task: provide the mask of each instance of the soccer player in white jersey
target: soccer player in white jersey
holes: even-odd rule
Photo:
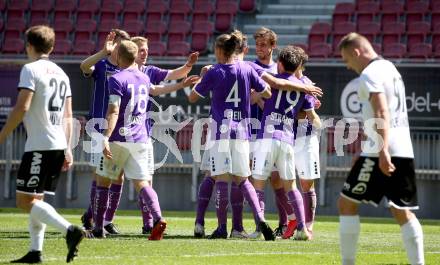
[[[196,85],[189,96],[189,101],[192,103],[212,92],[211,123],[211,134],[210,141],[213,141],[213,146],[209,149],[211,177],[216,178],[216,194],[218,225],[217,229],[211,234],[210,239],[227,238],[228,183],[231,177],[235,181],[252,208],[255,217],[259,222],[259,226],[266,240],[275,240],[272,231],[266,222],[262,213],[255,190],[247,178],[250,174],[249,161],[249,148],[250,128],[249,124],[250,110],[250,91],[252,87],[264,97],[270,97],[270,88],[249,65],[243,62],[235,60],[235,53],[241,42],[241,37],[233,33],[220,35],[215,41],[215,53],[218,63],[211,68],[203,77],[200,83]]]
[[[18,87],[19,91],[17,102],[0,133],[0,143],[4,142],[9,134],[23,121],[26,129],[27,135],[24,154],[18,172],[16,184],[16,206],[29,214],[29,229],[31,244],[29,251],[26,255],[19,259],[12,261],[12,263],[42,263],[41,253],[43,248],[44,235],[47,224],[62,232],[66,237],[68,252],[66,261],[70,263],[77,254],[78,245],[84,237],[84,233],[81,228],[73,225],[58,214],[52,206],[44,201],[44,194],[54,194],[61,170],[66,171],[72,166],[71,140],[72,126],[72,102],[69,78],[59,66],[49,60],[49,55],[53,49],[55,41],[55,34],[52,28],[45,26],[33,26],[26,31],[26,52],[31,62],[22,67]]]
[[[391,212],[396,221],[400,225],[403,241],[410,264],[415,265],[424,264],[423,236],[422,227],[412,210],[418,209],[413,150],[411,141],[405,95],[405,88],[401,75],[393,64],[377,55],[370,43],[364,36],[356,33],[350,33],[343,37],[339,45],[342,57],[347,67],[360,75],[359,82],[358,96],[361,103],[364,128],[367,140],[362,142],[362,153],[353,166],[344,185],[338,203],[340,218],[340,242],[342,261],[342,265],[350,265],[355,264],[356,251],[360,228],[358,209],[360,202],[370,203],[376,206],[380,203],[381,199],[385,196]]]

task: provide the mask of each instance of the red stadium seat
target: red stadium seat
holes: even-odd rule
[[[214,10],[214,6],[211,1],[207,0],[203,0],[205,1],[195,1],[194,3],[193,16],[193,22],[200,21],[208,21]]]
[[[436,46],[440,44],[440,23],[439,23],[435,26],[434,27],[432,31],[432,45],[435,49]]]
[[[24,18],[12,17],[13,18],[8,18],[8,19],[5,25],[5,30],[8,31],[15,31],[19,34],[18,35],[26,29],[26,21]]]
[[[188,35],[191,29],[191,25],[188,22],[184,21],[178,21],[174,22],[171,22],[168,27],[168,41],[171,42],[185,41],[186,36]]]
[[[355,6],[353,3],[349,3],[345,2],[346,3],[337,3],[334,10],[333,15],[333,25],[334,25],[341,22],[351,21],[351,18],[352,16],[355,12]]]
[[[355,24],[351,22],[341,22],[334,24],[333,35],[333,42],[334,55],[337,55],[339,58],[339,51],[337,48],[339,42],[342,38],[344,36],[349,33],[354,32],[356,32],[356,24]]]
[[[291,44],[291,45],[302,48],[307,54],[308,49],[308,45],[304,43],[295,43]]]
[[[112,20],[117,19],[122,10],[122,3],[118,0],[104,0],[101,5],[100,12],[100,19],[101,21],[106,20]]]
[[[401,37],[405,32],[405,24],[401,22],[392,22],[390,23],[382,23],[382,34],[383,32],[382,42],[383,44],[400,42]]]
[[[212,35],[214,30],[214,26],[211,22],[207,21],[205,22],[194,22],[193,24],[193,28],[191,36],[192,41],[191,45],[191,49],[195,51],[199,51],[201,53],[205,53],[206,51],[207,53],[209,40]]]
[[[124,21],[123,25],[123,29],[126,29],[127,33],[129,33],[130,36],[135,36],[142,35],[143,29],[144,29],[144,25],[141,21],[137,20],[127,20],[129,21]]]
[[[63,39],[67,38],[70,32],[72,32],[73,28],[73,23],[71,19],[67,18],[56,18],[54,22],[54,30],[56,34],[57,38],[63,38]]]
[[[158,20],[162,20],[163,16],[167,13],[168,9],[168,3],[164,1],[158,0],[150,0],[149,2],[148,0],[147,13],[147,18],[149,21]]]
[[[3,30],[3,27],[4,23],[2,18],[0,16],[0,30]]]
[[[406,45],[405,45],[401,43],[392,43],[390,44],[384,44],[383,51],[382,55],[386,58],[403,58],[405,55],[407,50]]]
[[[90,55],[94,53],[95,51],[95,44],[93,41],[89,40],[75,40],[75,42],[73,48],[73,54],[76,55]]]
[[[435,47],[433,55],[434,58],[440,58],[440,44],[437,44]]]
[[[380,8],[380,6],[378,2],[364,2],[366,3],[361,3],[357,5],[357,11],[356,13],[357,23],[370,22],[374,21],[376,16],[378,15]]]
[[[382,24],[393,22],[397,22],[400,21],[400,17],[404,12],[404,6],[402,2],[395,0],[397,1],[393,1],[383,2],[382,5],[381,9],[382,17]]]
[[[49,19],[45,18],[36,17],[38,18],[36,18],[32,17],[29,23],[29,26],[44,25],[50,26],[51,23],[50,23]]]
[[[72,47],[72,45],[70,41],[68,40],[56,40],[55,42],[54,51],[53,49],[53,54],[58,54],[65,55],[70,54]]]
[[[417,58],[426,59],[430,57],[432,53],[432,47],[430,44],[424,43],[420,43],[409,46],[409,52],[408,54],[410,58]]]
[[[63,18],[63,19],[67,18],[71,18],[73,13],[76,9],[76,0],[56,0],[54,8],[54,19],[56,19]]]
[[[183,21],[187,19],[189,15],[193,12],[192,7],[188,1],[172,1],[171,4],[170,8],[169,17],[170,21]]]
[[[9,54],[19,54],[24,52],[24,42],[22,39],[16,38],[5,38],[4,41],[2,49],[2,53]]]
[[[230,30],[234,18],[238,8],[237,4],[234,2],[224,1],[226,2],[220,2],[222,3],[217,2],[217,9],[215,17],[215,29],[219,32],[225,32],[229,30]]]
[[[371,43],[373,47],[373,48],[376,52],[378,54],[382,54],[382,45],[379,43]]]
[[[330,45],[326,43],[317,43],[315,44],[311,44],[309,47],[308,55],[312,58],[327,58],[331,55],[332,51],[332,49]]]
[[[108,33],[113,29],[119,28],[120,26],[120,21],[115,19],[111,19],[107,20],[101,20],[99,27],[97,29],[98,33],[100,33],[102,32],[107,34]]]
[[[431,2],[431,25],[434,30],[434,28],[435,26],[440,23],[440,1],[437,1],[435,0]]]
[[[5,10],[6,6],[6,0],[0,0],[0,12],[4,12],[2,11]]]
[[[140,18],[143,12],[144,14],[145,10],[145,1],[133,0],[125,2],[123,10],[123,13],[124,21],[132,20],[136,20]]]
[[[239,5],[239,10],[242,12],[248,13],[255,12],[257,5],[256,0],[240,0]]]
[[[410,46],[417,43],[421,43],[425,42],[426,36],[431,32],[430,28],[430,24],[426,22],[414,22],[408,25],[407,36],[407,43],[408,47],[412,47]]]
[[[148,47],[149,46],[148,51],[149,55],[154,56],[164,56],[166,52],[166,46],[163,42],[151,41],[151,42],[149,41]]]
[[[53,9],[53,4],[54,6],[53,0],[32,0],[31,13],[32,11],[32,17],[47,17],[49,12]]]
[[[168,56],[186,56],[189,54],[190,50],[190,45],[186,42],[168,42],[168,46],[167,53]]]
[[[364,36],[372,42],[374,42],[375,38],[380,34],[381,30],[381,26],[379,23],[373,22],[361,22],[363,23],[358,23],[358,33],[362,34]]]
[[[162,37],[166,34],[168,28],[166,23],[165,23],[161,21],[153,21],[148,23],[146,29],[145,33],[149,40],[150,41],[161,41]]]
[[[332,30],[332,28],[330,24],[325,22],[315,22],[312,26],[310,30],[308,38],[309,44],[325,42],[327,42],[327,39],[330,34]]]
[[[412,22],[424,21],[425,14],[426,15],[429,11],[429,3],[427,2],[422,1],[418,1],[416,2],[411,2],[407,3],[406,12],[406,23],[409,24],[414,23]]]
[[[7,8],[8,19],[14,17],[20,17],[20,18],[24,17],[26,11],[29,9],[30,5],[29,0],[22,0],[18,1],[16,0],[14,1],[9,1],[9,4]]]
[[[77,11],[77,19],[93,19],[95,14],[97,13],[100,7],[100,4],[96,1],[98,0],[79,0]]]
[[[75,33],[76,39],[91,39],[91,38],[93,34],[96,30],[97,28],[97,24],[95,20],[89,19],[81,19],[83,20],[78,20],[75,26]]]

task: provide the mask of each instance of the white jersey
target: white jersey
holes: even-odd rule
[[[389,152],[392,157],[414,158],[413,149],[411,141],[406,103],[405,88],[401,75],[391,62],[383,59],[379,59],[372,62],[363,70],[359,78],[360,82],[360,86],[358,92],[358,96],[362,106],[362,115],[364,122],[365,130],[371,129],[372,124],[367,121],[374,118],[374,114],[372,106],[370,102],[370,93],[384,93],[386,97],[388,105],[388,109],[390,117],[389,132]],[[378,157],[378,150],[372,151],[366,151],[364,147],[361,155],[365,156]],[[378,142],[374,137],[370,137],[374,141]]]
[[[30,108],[26,113],[23,120],[28,136],[25,146],[25,152],[33,151],[56,150],[62,150],[67,148],[67,142],[63,127],[64,108],[65,102],[67,97],[71,97],[71,91],[69,79],[63,70],[57,64],[45,59],[40,60],[24,65],[20,74],[20,81],[18,85],[18,89],[28,89],[34,92]]]

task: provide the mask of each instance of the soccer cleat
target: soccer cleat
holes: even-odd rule
[[[273,231],[270,227],[267,222],[260,222],[259,224],[259,228],[264,237],[265,240],[268,241],[274,241],[275,239],[275,237]]]
[[[247,238],[254,239],[259,239],[263,237],[261,236],[263,236],[261,232],[256,230],[257,231],[255,231],[247,236],[249,237]]]
[[[249,236],[246,232],[246,231],[242,230],[244,231],[240,231],[233,229],[232,229],[229,237],[232,238],[241,239],[245,239],[249,238]]]
[[[274,234],[275,238],[281,238],[283,234],[287,229],[287,226],[285,225],[281,225],[279,226],[274,230]]]
[[[142,234],[146,235],[150,235],[152,230],[152,228],[150,227],[143,226],[142,229]]]
[[[74,257],[77,256],[78,248],[78,246],[82,240],[85,236],[85,235],[82,229],[76,226],[71,225],[68,229],[66,235],[66,242],[68,250],[66,261],[68,263],[72,261],[73,261]]]
[[[112,235],[116,235],[120,234],[120,232],[113,223],[110,223],[106,225],[105,224],[104,228],[107,233]]]
[[[106,234],[104,229],[100,228],[96,228],[96,226],[92,231],[91,229],[90,238],[96,238],[100,239],[102,238],[106,238]]]
[[[208,236],[208,239],[227,239],[228,235],[226,231],[222,232],[224,231],[219,231],[218,227],[216,230],[214,230],[212,234]]]
[[[31,264],[42,263],[41,252],[42,251],[29,251],[26,255],[19,259],[11,261],[10,263],[24,263]]]
[[[83,228],[86,230],[91,230],[93,227],[92,221],[91,219],[87,219],[86,216],[87,213],[84,213],[81,217],[81,221],[83,225]]]
[[[157,221],[153,227],[151,234],[148,239],[151,240],[159,240],[163,239],[163,235],[167,225],[167,223],[165,220],[161,219]]]
[[[295,233],[294,239],[297,240],[306,241],[311,240],[311,235],[306,228],[301,229],[303,230],[297,230],[296,235]]]
[[[293,236],[297,226],[297,222],[296,219],[294,220],[289,220],[288,224],[286,229],[282,235],[283,240],[284,239],[288,239],[292,237]]]
[[[194,229],[194,237],[197,238],[204,238],[205,236],[205,230],[203,225],[196,223]]]

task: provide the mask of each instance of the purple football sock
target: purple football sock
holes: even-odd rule
[[[151,186],[145,186],[147,187],[143,187],[140,191],[140,195],[151,213],[153,217],[154,223],[162,218],[161,211],[159,203],[157,194]]]
[[[212,195],[213,189],[215,184],[215,180],[211,177],[205,177],[202,181],[199,187],[198,198],[196,217],[196,219],[195,223],[197,223],[203,226],[204,226],[204,219],[207,208],[209,204],[210,199]]]
[[[232,182],[231,186],[230,201],[232,209],[232,217],[233,229],[240,232],[244,230],[242,220],[243,222],[243,204],[244,198],[242,193],[238,185],[234,182]]]
[[[258,197],[254,187],[253,186],[249,181],[247,178],[246,180],[242,181],[239,186],[244,196],[248,202],[253,212],[254,216],[254,217],[258,222],[265,221],[264,214],[264,213],[261,209]]]
[[[265,209],[265,195],[264,190],[257,190],[256,188],[256,191],[259,202],[260,207],[263,213],[264,213]],[[255,217],[254,219],[256,226],[256,231],[259,231],[259,228],[258,221]]]
[[[307,192],[303,192],[302,194],[303,196],[305,215],[305,220],[306,224],[313,223],[315,217],[315,213],[317,202],[317,198],[316,193],[314,189],[311,190]]]
[[[109,205],[105,215],[105,221],[108,222],[112,222],[120,201],[121,196],[122,184],[121,185],[112,183],[109,190]]]
[[[90,197],[89,206],[85,215],[86,220],[94,219],[93,216],[93,212],[95,200],[96,192],[96,181],[95,179],[92,183],[90,190]]]
[[[104,220],[104,216],[108,207],[109,189],[105,187],[96,186],[96,191],[94,212],[94,216],[95,220],[94,219],[95,228],[100,229],[104,228],[103,227]]]
[[[153,228],[153,218],[146,204],[143,200],[139,192],[138,198],[138,202],[140,210],[141,210],[143,222],[143,227],[148,228]]]
[[[294,211],[296,217],[297,223],[297,228],[298,230],[302,230],[305,226],[305,220],[304,207],[302,198],[301,194],[299,190],[295,189],[288,192],[287,195],[289,199],[289,202]]]
[[[228,183],[226,182],[221,181],[217,181],[215,185],[216,187],[216,210],[218,221],[218,227],[219,229],[223,229],[223,227],[226,231],[227,222],[228,200]],[[223,232],[225,231],[220,231]]]
[[[277,189],[274,191],[276,196],[275,195],[276,205],[278,210],[279,220],[279,226],[282,226],[287,225],[287,215],[289,215],[292,213],[292,209],[291,209],[289,204],[288,199],[285,193],[284,188],[279,188],[281,189]]]

